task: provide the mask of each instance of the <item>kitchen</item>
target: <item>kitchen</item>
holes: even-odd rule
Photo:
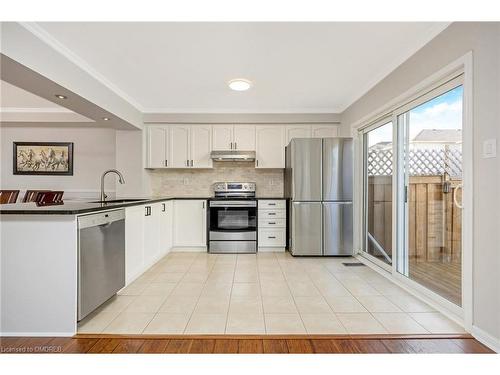
[[[87,335],[406,335],[464,335],[473,331],[466,318],[469,310],[467,286],[458,290],[463,304],[455,305],[440,291],[420,282],[413,261],[401,236],[419,226],[397,224],[409,203],[417,201],[408,181],[397,172],[395,162],[380,163],[391,171],[371,176],[363,168],[371,155],[383,156],[388,146],[405,144],[402,137],[388,143],[380,137],[372,145],[367,139],[389,112],[354,114],[350,106],[369,93],[366,83],[375,73],[366,66],[352,72],[349,62],[368,58],[380,36],[365,30],[360,36],[356,25],[284,25],[292,35],[307,35],[312,45],[283,47],[282,55],[271,55],[266,68],[242,46],[231,44],[230,33],[244,36],[249,29],[262,57],[284,40],[278,25],[224,24],[213,25],[96,23],[2,23],[2,82],[2,192],[16,191],[15,199],[0,205],[2,281],[1,336],[80,337]],[[380,77],[388,76],[433,41],[476,27],[480,35],[491,35],[488,26],[428,22],[408,24],[402,30],[408,50],[393,67],[387,58],[376,66]],[[447,61],[440,65],[452,79],[436,69],[418,78],[431,80],[418,90],[449,85],[452,89],[466,87],[467,63],[466,56],[462,62]],[[471,191],[461,192],[455,181],[438,182],[456,210]],[[307,55],[322,53],[325,61],[292,80],[287,79],[303,65],[296,53]],[[388,24],[371,25],[393,49],[403,44],[393,33],[400,26]],[[444,243],[431,219],[427,222],[426,261],[432,258],[438,240]],[[212,49],[221,54],[202,68],[183,67],[188,55],[205,56]],[[131,62],[150,57],[143,74],[128,65],[112,68],[125,49]],[[158,45],[183,51],[177,59],[144,41],[158,34],[157,27],[170,37],[155,37]],[[344,91],[325,87],[320,79],[334,62],[339,66],[332,79]],[[323,51],[324,44],[333,40],[353,59],[337,61],[341,53]],[[354,50],[335,39],[341,30],[365,48]],[[136,50],[126,50],[128,32],[136,32]],[[78,39],[81,28],[87,31],[95,49]],[[453,267],[462,262],[454,236]],[[467,285],[467,263],[463,263],[459,281]],[[239,57],[232,68],[223,65],[233,54]],[[428,203],[425,213],[428,217],[440,206]],[[96,53],[105,46],[110,52],[104,59]],[[36,59],[25,51],[31,49],[42,51]],[[429,176],[418,175],[419,190]],[[162,64],[166,64],[179,75],[167,74]],[[173,87],[165,89],[160,81],[169,81]],[[391,159],[403,163],[402,152]],[[459,245],[467,246],[467,230]],[[196,42],[202,33],[206,45]],[[64,161],[48,166],[59,157]],[[236,50],[224,52],[228,44]],[[464,182],[468,166],[464,160]],[[463,211],[464,228],[468,211]]]

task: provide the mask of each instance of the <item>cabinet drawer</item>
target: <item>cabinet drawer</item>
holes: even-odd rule
[[[258,242],[258,247],[284,247],[285,245],[286,230],[284,228],[280,229],[271,229],[259,229]]]
[[[281,219],[285,219],[286,217],[286,211],[284,210],[260,210],[259,208],[258,213],[259,220],[268,219],[276,219],[280,218]]]
[[[259,224],[258,222],[259,227],[274,228],[285,228],[286,226],[286,219],[271,219],[265,218],[267,219],[263,219],[259,220]]]
[[[285,209],[286,207],[285,202],[287,201],[283,200],[260,200],[259,199],[258,204],[259,209]]]

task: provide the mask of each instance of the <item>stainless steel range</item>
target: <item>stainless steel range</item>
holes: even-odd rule
[[[210,199],[209,203],[208,226],[209,243],[208,248],[210,253],[256,253],[257,249],[257,202],[255,196],[256,185],[252,182],[218,182],[214,184],[214,198]]]

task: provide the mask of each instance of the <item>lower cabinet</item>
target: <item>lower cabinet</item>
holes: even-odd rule
[[[144,226],[145,206],[134,206],[125,208],[125,244],[126,252],[125,256],[126,280],[127,285],[140,275],[144,270]]]
[[[207,203],[206,200],[174,200],[174,214],[173,233],[173,247],[206,247],[206,235],[207,231],[206,224]]]
[[[159,251],[161,257],[169,253],[173,245],[173,200],[160,203],[159,224]]]
[[[145,205],[129,207],[125,208],[126,218],[125,224],[126,268],[126,284],[128,285],[145,271],[158,260],[169,252],[172,246],[173,201],[165,201]]]
[[[286,200],[258,200],[258,251],[263,252],[267,251],[276,252],[284,252],[286,244]]]

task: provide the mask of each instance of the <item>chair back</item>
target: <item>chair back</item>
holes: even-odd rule
[[[0,190],[0,204],[11,204],[16,202],[19,194],[19,190]]]
[[[51,191],[49,190],[26,190],[24,197],[22,202],[26,203],[27,202],[37,202],[39,194]]]
[[[47,192],[43,192],[39,193],[36,202],[37,204],[42,205],[58,204],[62,203],[64,191],[45,191]]]

